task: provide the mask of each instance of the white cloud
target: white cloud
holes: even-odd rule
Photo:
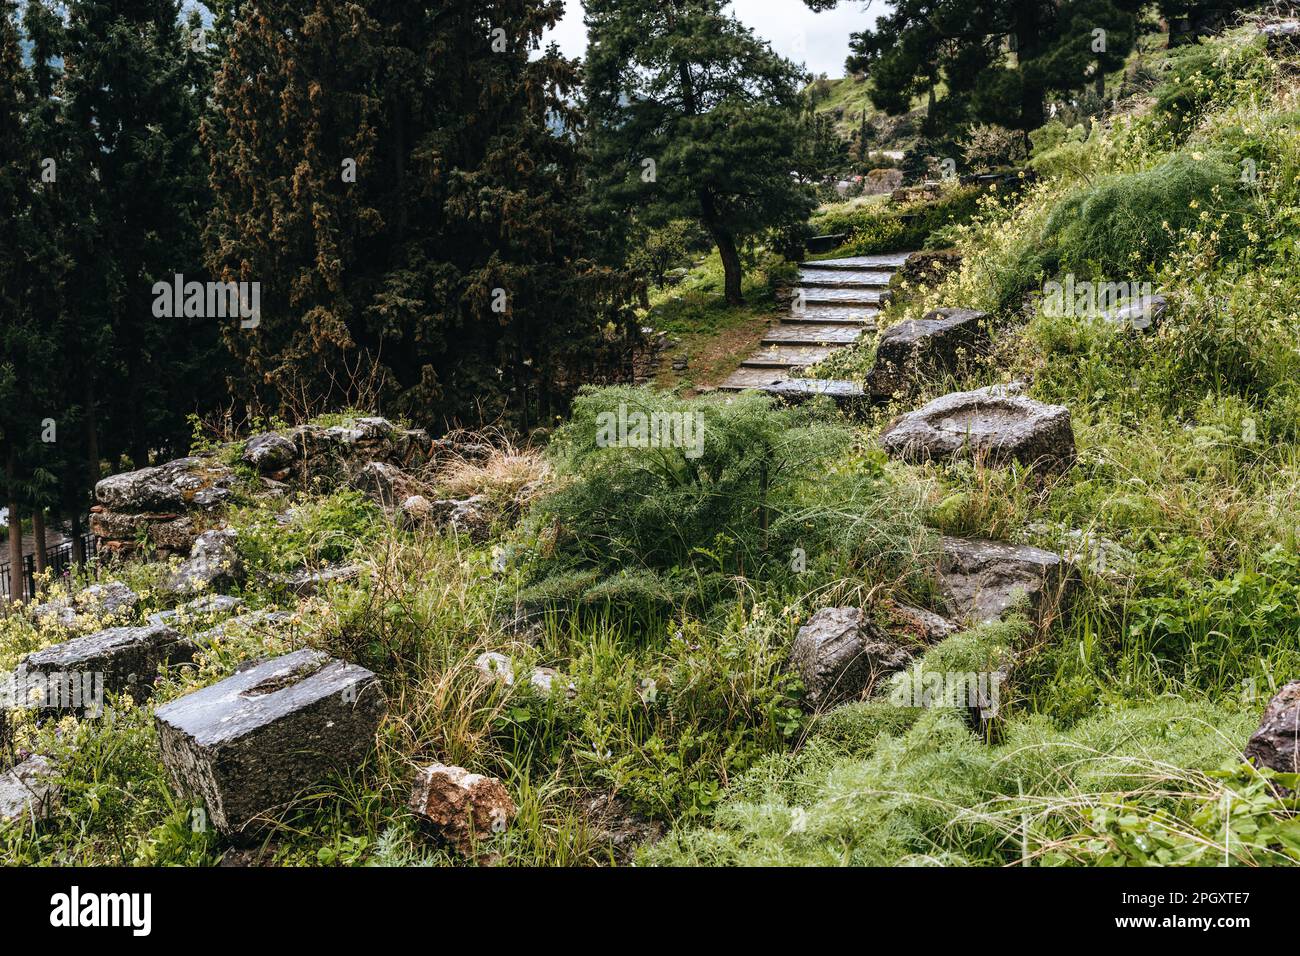
[[[837,77],[844,75],[844,61],[848,54],[849,34],[872,25],[885,4],[879,0],[842,0],[836,9],[816,14],[801,0],[734,0],[732,7],[735,14],[761,37],[769,41],[776,51],[806,65],[809,72]],[[582,56],[587,46],[581,2],[568,0],[564,18],[546,39],[554,39],[567,56]]]

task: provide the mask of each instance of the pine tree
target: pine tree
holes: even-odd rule
[[[694,218],[707,229],[723,261],[727,302],[742,302],[740,247],[770,229],[787,229],[806,220],[813,207],[809,192],[790,175],[798,166],[807,129],[802,120],[800,93],[808,78],[799,67],[776,54],[728,12],[724,0],[590,0],[585,4],[589,49],[585,84],[595,202],[610,238],[618,238],[632,211],[653,226],[678,218]]]
[[[557,20],[563,5],[539,0],[425,4],[372,0],[350,5],[268,2],[240,9],[216,75],[214,119],[205,127],[217,208],[207,242],[210,268],[224,279],[260,282],[262,315],[257,329],[227,329],[227,340],[243,363],[248,400],[302,413],[352,403],[384,402],[422,422],[441,425],[508,414],[533,423],[572,387],[582,365],[601,347],[604,325],[631,328],[628,278],[593,262],[590,231],[576,212],[583,185],[567,95],[576,83],[575,66],[551,50],[529,61],[545,29]]]
[[[69,239],[74,267],[69,307],[85,317],[90,374],[83,399],[87,419],[97,431],[100,451],[111,460],[123,453],[138,466],[147,463],[153,450],[175,451],[187,437],[186,415],[211,392],[215,362],[220,354],[215,320],[162,319],[153,314],[154,284],[180,274],[195,280],[203,279],[198,227],[207,203],[204,167],[197,132],[204,91],[195,86],[188,36],[182,29],[179,0],[72,0],[58,51],[64,62],[60,85],[64,121],[74,135],[60,187],[85,226]]]

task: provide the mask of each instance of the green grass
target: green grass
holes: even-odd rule
[[[955,389],[1023,378],[1036,398],[1070,407],[1079,461],[1057,476],[964,463],[913,466],[882,460],[874,439],[898,408],[880,409],[851,424],[824,407],[781,412],[756,395],[694,402],[629,388],[589,394],[553,439],[549,484],[521,523],[498,522],[491,542],[400,529],[354,493],[340,491],[301,498],[286,525],[274,520],[282,504],[246,496],[231,513],[251,567],[271,575],[309,561],[358,561],[363,577],[300,603],[253,580],[243,594],[253,607],[290,610],[288,625],[235,631],[158,685],[155,704],[222,679],[243,661],[310,645],[375,669],[390,699],[372,758],[302,794],[267,833],[261,858],[284,865],[466,865],[415,825],[403,805],[415,768],[438,759],[501,778],[521,808],[515,824],[481,846],[477,862],[505,865],[595,865],[625,861],[616,829],[644,842],[637,863],[683,865],[1293,865],[1300,849],[1295,803],[1278,800],[1268,775],[1240,764],[1240,751],[1275,687],[1300,675],[1300,352],[1300,274],[1296,268],[1300,230],[1300,94],[1246,30],[1217,40],[1159,81],[1153,92],[1090,137],[1040,136],[1043,178],[1015,197],[984,195],[973,210],[930,228],[962,253],[961,266],[936,285],[898,289],[882,325],[958,304],[992,312],[996,332],[989,355],[951,379],[921,383],[907,407]],[[894,599],[927,604],[935,592],[927,570],[939,532],[1082,550],[1070,611],[1039,631],[1017,616],[940,641],[878,697],[809,715],[786,659],[797,628],[818,608],[853,603],[883,615]],[[40,725],[18,714],[8,744],[59,758],[66,809],[46,827],[0,833],[0,864],[208,865],[228,850],[215,835],[191,827],[193,806],[171,790],[157,752],[150,707],[120,705],[112,719]],[[722,303],[720,265],[709,256],[679,286],[655,291],[646,322],[680,337],[692,360],[767,319],[791,267],[763,257],[747,274],[744,309]],[[1147,278],[1169,296],[1171,307],[1159,330],[1137,335],[1077,316],[1041,315],[1032,296],[1065,268],[1110,279]],[[618,400],[707,415],[709,436],[701,459],[593,445],[593,413]],[[901,707],[889,692],[908,680],[1006,665],[1010,679],[989,735],[976,734],[958,709]],[[68,635],[8,610],[0,619],[0,668]],[[166,606],[159,566],[129,564],[97,573],[126,580],[144,596],[133,620]],[[1254,160],[1259,180],[1237,184],[1231,236],[1207,204],[1240,157]],[[862,202],[824,210],[819,224],[864,229],[880,211]],[[510,654],[519,676],[512,687],[482,676],[473,663],[484,650]],[[871,364],[870,341],[823,364],[859,378]],[[522,678],[536,665],[558,669],[561,692],[543,699]],[[535,611],[531,632],[508,625],[520,609]],[[796,546],[806,551],[803,571],[785,560]]]

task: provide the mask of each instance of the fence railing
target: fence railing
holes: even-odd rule
[[[56,577],[65,573],[73,565],[73,542],[69,540],[45,551],[46,566]],[[20,578],[22,599],[29,599],[35,595],[35,554],[24,555]],[[11,593],[11,584],[13,577],[11,562],[0,563],[0,597],[8,599]],[[88,532],[82,538],[87,559],[94,556],[96,549],[96,537]]]

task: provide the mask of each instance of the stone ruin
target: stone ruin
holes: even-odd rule
[[[890,456],[917,463],[965,458],[979,459],[998,467],[1014,462],[1033,468],[1052,470],[1069,466],[1076,456],[1069,408],[1041,403],[1022,395],[1023,385],[1013,383],[946,395],[896,419],[880,436],[881,445]]]

